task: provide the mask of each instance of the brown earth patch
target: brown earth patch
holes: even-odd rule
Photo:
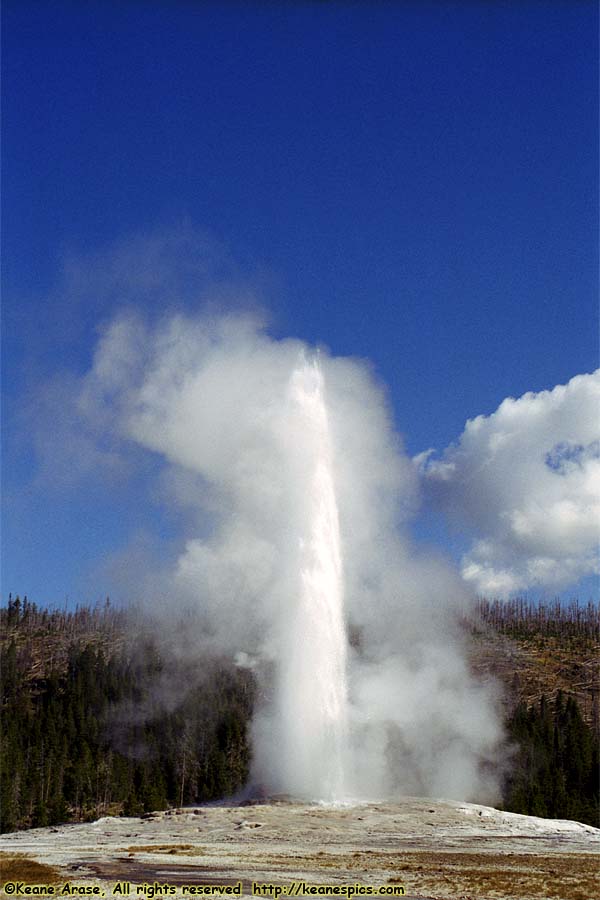
[[[7,882],[23,882],[29,884],[51,884],[64,880],[62,875],[54,868],[23,855],[15,855],[8,853],[0,852],[0,882],[3,886]]]

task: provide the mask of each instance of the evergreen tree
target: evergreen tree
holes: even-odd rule
[[[584,721],[574,697],[565,698],[559,691],[553,713],[543,696],[538,705],[528,710],[524,703],[519,704],[509,721],[509,732],[518,749],[505,788],[505,807],[512,811],[532,815],[573,819],[595,825],[599,824],[598,760],[599,754],[598,739]]]

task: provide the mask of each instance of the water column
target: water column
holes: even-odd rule
[[[280,674],[279,709],[285,782],[290,793],[312,799],[336,800],[344,796],[344,761],[347,739],[346,635],[343,608],[343,573],[339,521],[334,482],[332,452],[322,373],[318,360],[302,362],[291,376],[289,392],[289,409],[294,445],[289,449],[296,462],[296,496],[300,514],[295,525],[297,532],[293,537],[295,543],[296,589],[284,614],[284,651]]]

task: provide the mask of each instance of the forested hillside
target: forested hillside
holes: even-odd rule
[[[110,608],[49,613],[17,598],[1,611],[2,651],[2,761],[0,805],[3,831],[120,813],[131,814],[231,795],[243,785],[248,775],[249,755],[246,732],[253,699],[253,683],[247,671],[213,662],[203,679],[181,684],[180,699],[164,696],[164,686],[176,684],[177,672],[168,672],[156,646],[147,639],[125,638],[126,615]]]
[[[98,817],[107,814],[131,814],[231,796],[247,782],[250,761],[247,728],[256,695],[252,673],[223,660],[203,661],[192,677],[171,659],[163,658],[157,642],[133,626],[129,615],[110,606],[51,612],[25,600],[12,599],[0,612],[2,663],[2,735],[1,806],[3,831]],[[526,604],[499,605],[482,601],[470,624],[474,667],[504,679],[511,764],[505,787],[505,808],[518,812],[568,818],[598,824],[598,693],[596,660],[599,642],[598,607],[558,604],[542,609]]]
[[[533,815],[572,819],[600,825],[599,786],[600,767],[599,750],[600,722],[600,609],[596,604],[562,603],[558,599],[548,603],[535,604],[522,597],[507,601],[480,599],[471,621],[473,665],[482,674],[490,674],[504,682],[507,730],[513,751],[504,791],[505,809]]]
[[[507,810],[545,817],[565,818],[600,826],[599,790],[600,762],[598,736],[584,721],[576,701],[572,696],[566,697],[559,691],[553,709],[544,697],[535,705],[529,708],[522,701],[508,720],[508,732],[518,748],[505,787],[505,806]]]
[[[575,697],[586,722],[597,729],[599,725],[600,670],[598,664],[600,648],[600,607],[590,602],[584,606],[575,600],[565,603],[557,599],[549,603],[535,604],[522,598],[507,601],[480,599],[468,623],[472,631],[474,663],[484,671],[491,671],[507,685],[510,705],[522,700],[529,706],[540,701],[543,695],[552,703],[561,689]]]

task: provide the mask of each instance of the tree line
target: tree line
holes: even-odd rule
[[[537,603],[528,598],[517,597],[506,600],[478,598],[476,603],[474,627],[477,627],[477,621],[488,624],[497,632],[513,638],[522,640],[540,638],[559,638],[563,642],[574,639],[580,646],[592,647],[600,643],[600,606],[590,601],[584,605],[576,598],[566,601],[556,598],[551,601]]]
[[[204,665],[203,677],[193,676],[162,655],[159,645],[149,636],[127,637],[127,615],[107,604],[52,612],[11,596],[7,608],[0,609],[1,687],[0,699],[2,751],[0,774],[0,824],[3,831],[90,819],[109,814],[137,815],[155,810],[232,796],[248,782],[250,759],[248,729],[257,689],[251,672],[220,659]],[[598,825],[599,740],[597,730],[584,722],[575,698],[560,692],[552,704],[543,699],[529,708],[521,702],[507,719],[510,759],[503,799],[504,808],[514,812],[573,819]],[[519,626],[519,608],[506,615],[493,603],[483,611],[502,631]],[[568,620],[588,635],[591,614],[567,607]],[[557,608],[538,619],[544,627],[557,619]],[[525,605],[523,617],[530,632],[534,614]]]
[[[537,704],[529,708],[521,701],[507,722],[507,730],[512,742],[513,756],[504,787],[504,808],[509,811],[543,817],[570,819],[598,826],[600,822],[600,744],[597,731],[585,723],[575,698],[559,691],[553,706],[543,696]]]
[[[159,648],[149,640],[114,642],[123,614],[110,608],[48,614],[11,597],[7,609],[0,610],[2,636],[0,812],[3,831],[95,818],[107,814],[135,815],[170,806],[202,802],[233,795],[248,779],[250,753],[246,731],[253,705],[254,685],[249,672],[215,660],[205,678],[186,683],[185,673],[174,671],[163,660]]]

